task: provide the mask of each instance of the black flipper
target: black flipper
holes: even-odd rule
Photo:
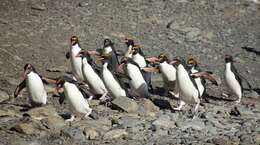
[[[252,52],[256,54],[256,55],[260,55],[260,51],[256,50],[254,49],[256,48],[248,47],[240,47],[243,49],[249,52]]]
[[[70,59],[70,52],[67,52],[65,56],[66,56],[66,59]]]
[[[16,88],[14,92],[14,98],[16,98],[19,94],[26,86],[26,79],[24,79]]]
[[[244,76],[243,78],[243,76],[239,74],[237,70],[233,64],[232,62],[231,66],[231,70],[235,75],[236,80],[238,81],[242,89],[242,93],[243,91],[242,79],[246,82],[250,90],[252,90],[252,87],[247,80],[247,78],[246,80]]]

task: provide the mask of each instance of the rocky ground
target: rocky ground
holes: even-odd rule
[[[260,45],[260,5],[248,0],[162,0],[119,0],[113,1],[105,0],[1,0],[0,7],[0,75],[0,107],[0,144],[12,145],[65,144],[132,144],[157,144],[179,144],[260,144],[260,101],[259,97],[260,89],[260,61],[259,57]],[[131,37],[141,45],[147,55],[157,55],[162,52],[166,53],[172,58],[176,56],[187,57],[191,55],[197,59],[202,69],[213,71],[220,85],[216,87],[208,83],[207,90],[209,95],[208,102],[204,102],[199,108],[198,116],[193,120],[190,111],[194,106],[187,105],[182,111],[174,112],[171,108],[177,106],[177,100],[156,94],[152,95],[151,100],[143,99],[134,101],[125,97],[112,103],[122,109],[105,107],[96,100],[89,102],[98,113],[99,118],[95,120],[91,118],[71,123],[65,122],[63,117],[68,111],[68,104],[59,105],[58,99],[50,94],[47,106],[26,110],[27,94],[25,90],[20,97],[13,99],[13,91],[20,82],[24,64],[29,62],[33,64],[40,74],[54,77],[70,70],[69,63],[64,56],[69,48],[69,40],[72,35],[77,35],[84,49],[94,49],[102,47],[104,38],[111,38],[115,43],[116,49],[127,50],[123,41],[123,37]],[[225,98],[221,94],[227,91],[223,83],[224,59],[224,54],[230,54],[234,57],[238,71],[245,76],[254,88],[252,92],[246,91],[241,104],[236,104],[232,100],[237,98]],[[153,74],[153,85],[159,88],[163,85],[160,75]],[[247,51],[240,48],[244,46],[253,47],[255,51]],[[49,69],[62,71],[57,73],[45,71]]]

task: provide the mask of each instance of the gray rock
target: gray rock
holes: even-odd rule
[[[62,136],[64,136],[70,138],[74,140],[78,140],[83,141],[86,139],[85,135],[84,135],[82,130],[77,127],[68,127],[70,128],[66,128],[62,130],[61,131]]]
[[[4,101],[9,99],[9,96],[7,92],[0,90],[0,102]]]
[[[152,126],[156,129],[154,130],[163,129],[174,128],[176,127],[175,122],[171,120],[171,118],[167,115],[161,115],[159,118],[152,122]]]
[[[142,122],[139,118],[130,116],[123,116],[118,119],[118,124],[123,126],[125,128],[132,128],[136,127],[142,123],[143,121]]]
[[[92,140],[97,139],[100,135],[100,133],[93,128],[89,127],[85,127],[87,128],[84,128],[83,132],[88,140]]]
[[[119,97],[117,98],[112,101],[112,105],[116,107],[117,108],[119,108],[123,110],[124,111],[129,112],[127,113],[132,112],[136,112],[138,110],[138,106],[136,102],[133,100],[127,97]]]
[[[47,9],[45,5],[43,4],[39,5],[41,4],[36,4],[32,6],[31,5],[31,9],[41,11],[45,11]]]
[[[112,130],[106,133],[103,138],[106,139],[115,139],[123,137],[125,137],[129,134],[123,129],[116,129]]]
[[[200,121],[202,120],[196,119],[191,119],[193,120],[188,120],[181,122],[177,122],[177,127],[178,127],[183,131],[189,129],[187,128],[191,128],[195,130],[201,130],[205,129],[205,125],[204,122]]]
[[[11,126],[10,130],[15,131],[22,134],[29,135],[41,135],[46,134],[46,131],[43,131],[46,129],[39,123],[41,122],[31,120],[30,121],[22,122],[20,122],[16,124],[12,127]]]
[[[34,119],[40,120],[45,118],[56,117],[60,117],[57,112],[56,110],[57,109],[50,105],[46,106],[40,107],[30,109],[30,110],[25,113],[27,114]]]
[[[41,120],[40,120],[43,125],[49,129],[56,130],[60,129],[64,126],[66,125],[66,124],[63,118],[59,116],[51,116],[46,118],[45,118]]]
[[[158,107],[155,105],[154,104],[151,100],[145,98],[139,101],[139,105],[144,107],[144,109],[148,110],[146,111],[154,112],[158,112],[160,110],[159,107]]]
[[[198,40],[198,38],[201,34],[201,30],[198,28],[192,27],[188,27],[181,30],[186,33],[186,37],[188,41],[194,41]]]
[[[90,4],[89,3],[84,1],[82,2],[81,2],[77,5],[80,7],[86,7]]]
[[[254,99],[258,99],[260,95],[255,91],[254,92],[253,90],[245,94],[245,97],[254,98]]]

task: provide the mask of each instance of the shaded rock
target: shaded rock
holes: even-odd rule
[[[154,104],[151,100],[145,98],[143,99],[139,102],[139,105],[143,106],[145,110],[146,109],[147,111],[154,112],[158,112],[160,110],[159,107],[158,107],[155,105]]]
[[[70,138],[74,140],[82,140],[84,141],[86,137],[85,136],[83,133],[83,131],[77,127],[68,127],[70,128],[66,128],[62,130],[61,131],[62,136],[65,136]]]
[[[25,113],[26,114],[27,114],[31,117],[35,119],[40,120],[44,118],[53,117],[51,116],[58,117],[59,117],[58,113],[56,112],[56,108],[55,108],[52,106],[48,105],[48,106],[39,107],[30,109],[30,110]]]
[[[4,101],[9,99],[9,96],[7,92],[0,90],[0,102]]]
[[[15,114],[13,111],[9,110],[0,110],[0,117],[10,116],[14,116]]]
[[[167,115],[161,115],[159,118],[152,122],[152,125],[155,130],[162,129],[174,128],[176,127],[175,122],[171,121],[171,118]]]
[[[116,130],[112,130],[106,133],[103,138],[106,139],[114,139],[124,137],[128,135],[128,133],[123,129],[114,129]]]
[[[46,128],[51,129],[52,129],[56,130],[61,128],[66,125],[66,124],[63,118],[58,116],[57,117],[51,116],[52,117],[45,118],[41,120],[41,122]]]
[[[43,130],[45,130],[43,126],[40,126],[42,125],[38,122],[34,121],[29,121],[25,122],[22,122],[18,123],[9,129],[12,131],[16,131],[16,132],[28,135],[35,135],[43,134],[47,133]]]
[[[122,109],[122,110],[127,112],[130,113],[128,112],[133,112],[137,111],[138,107],[137,103],[133,100],[129,98],[125,97],[119,97],[115,99],[112,101],[112,103],[113,107]]]
[[[100,135],[100,133],[93,128],[89,127],[85,127],[87,128],[84,128],[83,133],[86,137],[88,140],[92,140],[97,139]]]
[[[222,137],[218,137],[220,138],[214,138],[207,142],[212,143],[216,145],[228,145],[232,144],[232,141],[229,141],[229,140]]]

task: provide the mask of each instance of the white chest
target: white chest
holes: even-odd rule
[[[166,62],[162,62],[164,63],[160,63],[159,68],[162,74],[163,78],[167,79],[164,81],[175,81],[176,79],[176,71],[175,67],[174,67]]]
[[[79,79],[83,80],[82,69],[82,61],[81,57],[76,57],[76,56],[81,50],[81,49],[78,45],[77,43],[76,45],[72,46],[70,54],[71,56],[71,60],[70,58],[72,70],[73,76],[74,74],[76,78]]]
[[[146,67],[147,65],[145,60],[143,56],[142,56],[138,53],[132,56],[132,57],[135,62],[141,67]]]
[[[127,72],[131,79],[130,83],[134,89],[138,89],[141,85],[146,84],[146,83],[143,77],[141,71],[140,73],[140,69],[137,66],[130,63],[128,63],[126,67],[127,67]]]
[[[226,66],[225,73],[224,78],[225,76],[225,82],[227,86],[231,91],[232,92],[236,94],[237,96],[241,96],[241,94],[242,90],[240,85],[238,81],[236,80],[235,75],[231,70],[231,63],[227,63]]]
[[[36,103],[46,104],[47,102],[47,94],[46,92],[42,81],[38,74],[34,73],[35,72],[31,72],[27,75],[26,82],[27,88],[29,93],[29,97],[30,101],[32,101]]]
[[[182,65],[180,64],[177,69],[177,81],[180,93],[180,98],[184,101],[188,103],[196,103],[198,101],[199,97],[198,91],[192,82],[190,78],[188,73]]]
[[[202,81],[200,77],[194,79],[196,84],[197,84],[197,86],[201,97],[203,94],[205,89],[202,83]],[[191,72],[194,73],[198,72],[198,70],[197,70],[193,68],[192,67]]]
[[[91,65],[88,63],[86,58],[83,58],[82,62],[83,64],[82,69],[83,67],[83,73],[84,81],[85,79],[92,90],[93,88],[93,91],[97,94],[103,94],[107,91],[106,90],[105,86],[102,80],[98,75],[93,69]]]
[[[77,87],[77,86],[71,83],[65,82],[64,87],[64,93],[66,98],[71,106],[71,110],[72,109],[78,112],[83,113],[85,114],[89,112],[89,105],[88,103],[84,98],[82,94]]]
[[[104,48],[106,54],[107,54],[113,51],[111,47],[112,46],[109,46]]]
[[[113,97],[117,97],[126,96],[126,94],[124,90],[122,89],[120,85],[109,70],[108,68],[103,68],[102,74],[104,82],[106,87],[113,96]]]

